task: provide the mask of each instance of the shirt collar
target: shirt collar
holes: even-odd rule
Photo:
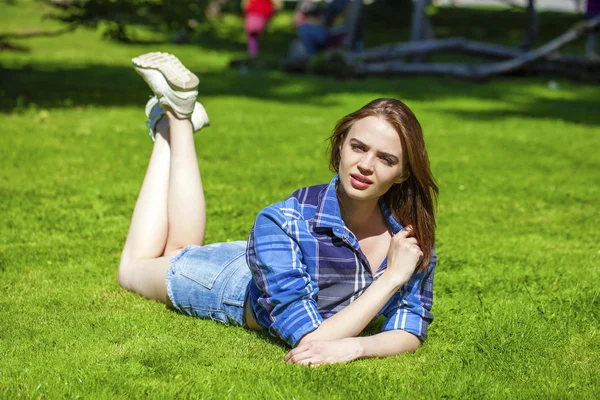
[[[342,218],[336,191],[336,187],[340,177],[337,174],[331,181],[327,187],[324,194],[319,201],[314,219],[315,219],[315,227],[330,228],[336,236],[340,237],[344,234],[345,225]],[[389,208],[380,197],[379,205],[390,229],[393,236],[403,228],[393,216]]]
[[[387,206],[383,200],[383,198],[379,198],[379,205],[390,229],[392,233],[392,236],[399,232],[399,231],[403,229],[403,227],[394,217],[391,211],[388,206]]]
[[[338,174],[331,181],[327,187],[323,196],[320,198],[315,216],[315,227],[326,228],[330,228],[336,236],[341,237],[344,231],[344,224],[342,219],[336,192],[336,187],[339,180]]]

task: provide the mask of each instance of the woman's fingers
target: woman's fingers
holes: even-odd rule
[[[317,357],[313,354],[308,352],[306,352],[296,356],[292,357],[287,363],[294,363],[300,365],[306,365],[311,366],[320,364],[322,362],[319,360],[315,358]]]
[[[297,363],[299,365],[300,365],[312,367],[317,367],[323,364],[322,363],[322,362],[318,360],[315,360],[307,359]]]
[[[303,357],[290,362],[290,363],[294,363],[298,365],[300,365],[312,367],[317,367],[326,363],[318,356],[313,354],[303,353],[302,355]]]
[[[313,367],[319,366],[323,364],[323,360],[321,360],[319,355],[314,353],[311,348],[309,344],[305,344],[297,347],[288,352],[284,358],[284,362]]]
[[[310,355],[306,352],[294,352],[296,353],[289,352],[284,358],[284,362],[291,363],[289,362],[294,362],[301,359],[308,357]],[[306,353],[308,354],[303,354]]]
[[[310,347],[308,344],[304,344],[295,348],[289,352],[287,354],[284,358],[284,362],[290,363],[299,361],[307,358],[311,356]]]
[[[393,239],[396,244],[397,245],[401,245],[406,244],[419,247],[419,245],[417,239],[413,237],[406,237],[405,234],[401,234],[405,231],[400,231]]]
[[[394,238],[406,238],[410,235],[411,231],[405,228],[404,228],[398,232],[394,235]]]
[[[409,237],[404,240],[405,242],[413,245],[418,245],[418,243],[417,239],[413,237]]]
[[[410,225],[408,225],[406,226],[394,235],[394,237],[401,238],[403,239],[406,238],[412,237],[413,233],[414,235],[414,230],[412,226]]]

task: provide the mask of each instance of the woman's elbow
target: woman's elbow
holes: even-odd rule
[[[414,339],[411,339],[408,344],[406,352],[411,353],[412,353],[416,352],[421,345],[421,342],[417,337],[413,336]]]
[[[415,335],[406,331],[402,330],[397,330],[398,334],[401,335],[401,340],[402,346],[401,353],[407,352],[410,353],[414,353],[421,345],[421,340]]]

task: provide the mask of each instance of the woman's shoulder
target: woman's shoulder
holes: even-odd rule
[[[307,206],[318,206],[322,199],[329,185],[327,184],[319,184],[298,189],[289,196],[286,200],[293,199],[297,200],[299,204]]]
[[[275,219],[281,222],[292,219],[309,219],[313,217],[327,190],[328,184],[321,184],[302,188],[295,191],[284,200],[270,205],[266,207],[259,213],[259,217],[262,215]]]

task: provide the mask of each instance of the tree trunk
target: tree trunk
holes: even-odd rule
[[[363,5],[362,0],[354,0],[352,3],[350,13],[347,20],[345,22],[344,30],[346,31],[346,35],[344,39],[343,46],[346,50],[352,50],[357,39],[360,23],[362,16]]]
[[[431,24],[429,18],[426,13],[426,9],[430,2],[430,0],[413,0],[413,4],[411,28],[411,41],[420,41],[430,39],[432,39],[434,36]]]
[[[455,38],[438,39],[401,43],[373,48],[348,56],[354,59],[366,62],[389,60],[439,52],[457,51],[469,54],[502,59],[512,58],[522,54],[521,50],[510,47],[467,40],[461,37],[453,37]]]
[[[527,12],[528,16],[528,21],[527,34],[523,42],[519,47],[524,50],[529,50],[534,47],[537,39],[537,35],[539,30],[539,16],[535,8],[535,0],[528,0]]]
[[[490,45],[465,40],[461,38],[454,38],[442,40],[402,44],[369,50],[347,58],[347,62],[353,66],[357,74],[387,74],[402,75],[407,74],[444,75],[476,80],[484,80],[496,75],[508,74],[523,70],[535,71],[537,63],[541,65],[537,70],[551,71],[569,71],[570,75],[580,73],[582,79],[600,79],[600,61],[578,57],[556,55],[557,50],[576,40],[585,34],[600,29],[600,15],[592,19],[577,24],[571,29],[538,49],[526,52],[522,52],[516,49],[511,50],[502,46]],[[447,49],[487,54],[509,59],[495,63],[481,64],[437,63],[406,63],[399,61],[388,61],[368,62],[388,58],[392,53],[394,57],[400,57],[417,54],[423,54]]]

